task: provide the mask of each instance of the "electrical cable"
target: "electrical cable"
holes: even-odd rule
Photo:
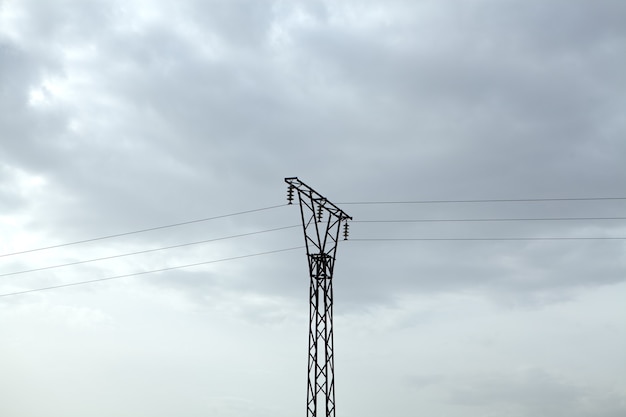
[[[237,212],[223,215],[204,218],[149,228],[103,236],[65,243],[20,251],[10,253],[0,254],[0,258],[39,251],[102,240],[157,230],[213,220],[256,212],[274,209],[285,206],[285,204],[278,205]],[[426,200],[404,201],[375,201],[353,202],[344,202],[338,204],[355,205],[372,205],[395,204],[423,204],[446,203],[490,203],[513,202],[531,202],[554,201],[591,201],[614,200],[626,200],[626,197],[582,197],[578,198],[543,198],[521,199],[492,199],[458,200]]]
[[[217,241],[230,239],[253,235],[277,231],[292,228],[299,227],[299,225],[295,225],[291,226],[288,226],[264,230],[216,238],[193,242],[151,249],[103,257],[49,266],[13,272],[0,274],[0,277],[15,275],[39,271],[87,263],[124,257],[134,255],[189,246]]]
[[[553,218],[482,218],[450,219],[411,219],[389,220],[353,220],[352,223],[406,223],[429,222],[504,222],[527,221],[574,221],[597,220],[626,220],[626,217],[555,217]]]
[[[92,238],[78,241],[70,242],[38,248],[25,250],[6,254],[0,254],[0,257],[6,257],[21,254],[74,245],[79,244],[129,235],[141,233],[168,228],[176,227],[184,225],[202,222],[224,218],[246,214],[268,210],[286,206],[284,204],[278,205],[272,206],[249,210],[211,217],[193,220],[143,229],[127,232]]]
[[[5,297],[29,293],[54,289],[88,284],[105,281],[118,279],[135,276],[174,270],[215,263],[241,259],[261,256],[300,249],[304,249],[304,246],[299,246],[297,247],[293,247],[269,251],[244,255],[214,260],[195,263],[164,268],[121,275],[84,281],[75,282],[51,286],[19,291],[8,293],[0,294],[0,297]]]
[[[626,237],[504,237],[500,238],[496,237],[488,237],[486,238],[350,238],[349,241],[429,241],[539,241],[562,240],[626,240]]]
[[[538,202],[561,201],[595,201],[618,200],[626,200],[626,197],[582,197],[578,198],[539,198],[517,199],[484,199],[462,200],[425,200],[403,201],[374,201],[352,202],[342,202],[336,204],[345,205],[366,205],[417,204],[433,204],[456,203],[495,203],[518,202]]]

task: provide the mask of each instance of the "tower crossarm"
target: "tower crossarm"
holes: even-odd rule
[[[289,186],[294,188],[300,195],[304,194],[308,199],[319,202],[318,204],[322,205],[324,209],[334,216],[339,218],[341,220],[352,220],[352,217],[350,216],[341,209],[327,199],[312,188],[300,180],[296,177],[286,177],[285,181]]]

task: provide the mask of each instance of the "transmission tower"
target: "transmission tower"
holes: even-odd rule
[[[307,417],[317,417],[318,404],[324,404],[325,413],[320,412],[320,416],[335,417],[333,318],[333,291],[332,280],[338,242],[340,237],[340,230],[343,223],[343,239],[348,240],[348,221],[353,219],[347,214],[296,177],[284,178],[288,186],[288,203],[293,204],[294,191],[297,191],[301,214],[306,247],[310,279],[309,351],[308,363],[307,404]]]

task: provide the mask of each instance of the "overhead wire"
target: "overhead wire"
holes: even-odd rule
[[[68,246],[125,236],[135,234],[175,227],[235,216],[274,209],[285,206],[285,204],[277,205],[231,213],[228,214],[203,218],[131,231],[58,244],[8,253],[0,254],[0,258],[5,257]],[[374,205],[397,204],[421,204],[456,203],[492,203],[515,202],[535,202],[558,201],[592,201],[615,200],[626,200],[626,197],[575,197],[573,198],[537,198],[515,199],[479,199],[457,200],[423,200],[401,201],[377,201],[345,202],[337,204],[354,205]],[[445,221],[443,220],[427,220],[430,221]],[[492,221],[501,221],[499,220],[489,220]]]
[[[626,220],[626,217],[552,217],[550,218],[482,218],[438,219],[400,219],[378,220],[352,220],[351,223],[408,223],[431,222],[504,222],[527,221],[577,221],[600,220]]]
[[[198,219],[148,228],[126,232],[108,235],[92,238],[37,248],[24,250],[11,253],[0,254],[0,257],[5,257],[27,253],[74,245],[124,236],[158,230],[186,225],[235,216],[274,209],[285,206],[284,204],[259,208],[216,216]]]
[[[349,241],[366,241],[370,242],[375,241],[548,241],[555,240],[553,241],[566,240],[626,240],[626,237],[490,237],[480,238],[478,237],[474,238],[471,237],[467,238],[350,238]]]
[[[0,254],[3,257],[96,241],[207,221],[279,208],[286,205],[277,205],[260,208],[159,226],[65,243],[4,254]],[[304,248],[302,246],[294,247],[202,262],[114,276],[109,277],[63,284],[3,294],[0,294],[1,297],[98,282],[167,271],[214,263],[265,255]],[[548,217],[544,218],[480,218],[414,219],[362,220],[354,220],[353,223],[395,223],[440,222],[490,222],[523,221],[572,221],[595,220],[624,220],[626,217]],[[350,240],[360,242],[391,241],[529,241],[554,240],[626,240],[626,237],[469,237],[425,238],[351,238]],[[61,264],[2,274],[0,276],[8,276],[105,260],[205,243],[298,227],[294,225],[245,233],[157,248]],[[443,203],[491,203],[514,202],[571,201],[626,200],[626,197],[580,197],[578,198],[554,198],[508,199],[456,200],[379,201],[353,202],[345,202],[340,204],[366,205],[387,204],[420,204]]]
[[[514,199],[479,199],[457,200],[423,200],[401,201],[368,201],[346,202],[336,203],[343,205],[381,205],[404,204],[435,204],[458,203],[496,203],[519,202],[547,202],[570,201],[596,201],[619,200],[626,200],[626,197],[575,197],[573,198],[536,198]]]
[[[157,248],[125,253],[103,257],[96,258],[42,267],[0,274],[0,277],[10,276],[15,275],[70,266],[118,258],[135,255],[190,246],[200,244],[224,240],[272,232],[298,227],[300,225],[294,225],[290,226],[287,226],[233,235],[215,238],[192,242],[180,244]]]
[[[588,237],[462,237],[440,238],[351,238],[350,241],[451,241],[511,241],[556,240],[625,240],[626,237],[594,236]],[[353,221],[353,223],[412,223],[425,222],[429,223],[434,222],[504,222],[527,221],[572,221],[595,220],[625,220],[626,217],[586,217],[566,218],[563,217],[559,218],[511,218],[449,219],[410,219],[388,220],[365,220]]]
[[[536,217],[532,218],[455,218],[433,219],[388,219],[354,220],[350,223],[427,223],[450,222],[503,222],[562,221],[587,221],[610,220],[626,220],[626,217]],[[588,237],[462,237],[438,238],[350,238],[351,241],[369,242],[382,241],[497,241],[506,241],[577,240],[625,240],[626,237],[592,236]],[[503,202],[528,202],[551,201],[584,201],[607,200],[626,200],[626,197],[581,197],[579,198],[546,198],[524,199],[500,199],[478,200],[439,200],[368,202],[350,202],[341,204],[409,204],[432,203],[480,203]]]
[[[84,285],[99,282],[113,280],[130,277],[168,271],[198,266],[247,258],[256,257],[294,250],[303,249],[305,246],[299,246],[295,247],[292,247],[256,253],[225,258],[214,260],[163,268],[154,270],[144,271],[90,280],[74,282],[45,287],[0,294],[0,297],[5,297],[19,295],[29,293],[80,285]]]

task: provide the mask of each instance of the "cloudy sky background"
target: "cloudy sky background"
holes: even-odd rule
[[[347,203],[386,201],[626,197],[626,25],[626,3],[620,0],[442,1],[154,1],[0,0],[0,255],[261,208],[270,209],[98,241],[0,257],[0,295],[139,272],[298,247],[304,243],[298,227],[155,252],[21,274],[15,272],[145,250],[299,225],[297,206],[286,206],[284,177],[297,176],[354,216],[349,241],[340,244],[334,277],[337,416],[528,417],[617,417],[626,414],[626,313],[626,240],[361,241],[357,239],[532,238],[626,238],[626,220],[394,223],[358,223],[363,220],[624,217],[626,200],[366,205]],[[0,297],[0,415],[11,417],[297,416],[305,413],[308,309],[308,274],[303,248],[282,252],[90,284]]]

